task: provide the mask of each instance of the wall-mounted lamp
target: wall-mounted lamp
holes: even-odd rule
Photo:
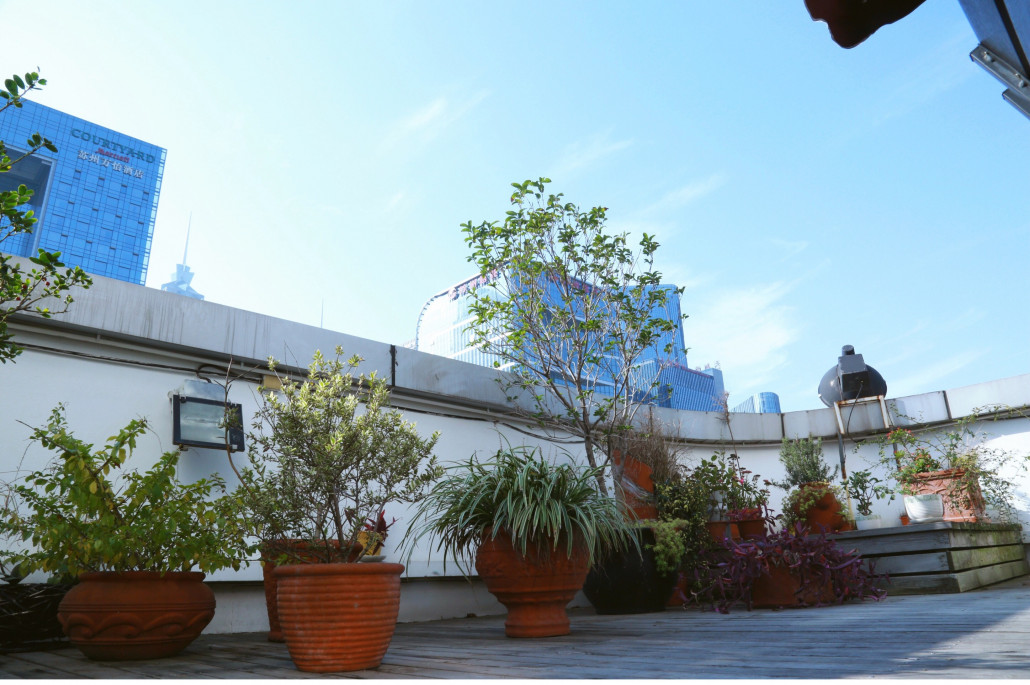
[[[172,394],[173,414],[173,443],[177,445],[219,449],[224,449],[228,446],[231,451],[244,451],[244,441],[241,404],[229,403],[221,399],[215,399],[211,397],[213,393],[208,389],[212,384],[187,381],[178,393]],[[224,393],[220,387],[215,386],[219,393]]]

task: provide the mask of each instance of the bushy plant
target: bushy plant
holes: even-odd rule
[[[449,557],[464,570],[473,562],[480,543],[487,534],[495,538],[502,530],[509,534],[516,549],[524,555],[531,546],[550,554],[562,548],[570,556],[577,541],[583,541],[592,561],[613,550],[623,548],[635,540],[625,507],[621,502],[602,493],[597,486],[596,478],[599,468],[583,467],[567,463],[553,465],[532,447],[511,447],[498,451],[492,458],[482,461],[474,454],[466,462],[452,466],[421,503],[405,538],[409,559],[415,545],[423,538],[436,542],[436,551],[442,551],[445,566]]]
[[[0,531],[31,543],[33,550],[5,554],[7,562],[18,564],[25,573],[40,570],[64,576],[91,571],[187,571],[193,569],[209,572],[228,567],[237,569],[252,551],[239,497],[226,493],[223,480],[217,475],[188,484],[176,479],[179,451],[165,452],[151,469],[141,472],[124,468],[140,437],[148,431],[146,420],[132,420],[100,449],[75,438],[66,425],[62,405],[52,411],[48,425],[33,429],[32,439],[57,454],[47,469],[32,473],[12,491],[19,501],[0,523]]]
[[[817,482],[793,489],[784,500],[782,518],[785,527],[790,528],[799,524],[806,524],[810,510],[818,504],[828,493],[832,493],[838,506],[837,515],[845,519],[850,517],[843,502],[842,492],[839,486],[823,482]]]
[[[897,485],[890,497],[899,491],[903,494],[915,494],[914,485],[923,474],[949,469],[960,469],[964,471],[959,483],[944,494],[953,507],[961,509],[978,509],[990,506],[1004,519],[1014,519],[1016,497],[1013,474],[1017,472],[1025,474],[1030,468],[1030,454],[1014,454],[1007,451],[989,447],[986,443],[988,435],[980,423],[984,421],[979,410],[944,429],[917,432],[907,428],[896,428],[874,440],[879,449],[879,463]],[[995,416],[1023,416],[1020,411],[997,407],[993,410],[1001,413]],[[1007,469],[1009,473],[1003,476],[1002,471]]]
[[[889,490],[880,479],[874,476],[867,470],[854,471],[848,478],[846,484],[848,492],[854,501],[856,509],[861,516],[871,516],[873,502],[889,494]]]
[[[334,358],[328,359],[317,351],[302,382],[280,377],[281,390],[262,389],[262,401],[250,435],[250,467],[240,474],[247,500],[261,540],[289,556],[291,547],[286,541],[305,541],[305,556],[292,561],[352,561],[364,554],[352,554],[359,534],[367,520],[379,521],[388,503],[418,501],[442,472],[432,453],[439,433],[422,439],[414,424],[406,422],[400,412],[389,407],[389,394],[385,381],[374,374],[355,376],[353,370],[362,360],[356,356],[344,361],[339,347]],[[272,359],[268,367],[275,373],[278,364]]]
[[[786,471],[786,478],[781,481],[770,480],[771,484],[785,490],[796,488],[807,483],[824,482],[828,483],[836,479],[839,469],[836,465],[832,470],[823,460],[821,439],[812,437],[791,439],[784,437],[782,441],[779,458]]]
[[[752,590],[755,580],[770,575],[772,567],[788,568],[800,584],[795,593],[801,607],[831,603],[839,604],[854,599],[881,599],[886,595],[879,578],[864,568],[861,557],[855,552],[846,550],[822,534],[812,535],[800,526],[785,529],[764,538],[739,541],[724,538],[709,555],[710,575],[706,578],[709,594],[698,598],[700,604],[726,614],[732,607],[741,604],[749,611],[752,607]],[[824,588],[832,588],[832,600],[824,601]]]

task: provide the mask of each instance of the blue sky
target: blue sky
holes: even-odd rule
[[[802,0],[713,2],[205,2],[64,2],[32,0],[33,23],[5,33],[7,72],[39,68],[50,84],[37,101],[169,149],[147,283],[159,288],[181,258],[189,215],[193,216],[188,263],[197,274],[192,285],[212,301],[318,326],[324,302],[324,327],[395,344],[410,340],[420,308],[431,295],[472,274],[459,224],[503,217],[512,181],[547,176],[576,204],[608,206],[611,230],[655,233],[661,244],[657,265],[668,281],[684,286],[685,331],[691,365],[720,364],[733,404],[762,389],[778,392],[785,410],[816,408],[818,381],[849,343],[886,377],[892,397],[1028,373],[1028,189],[1030,123],[1001,99],[1002,86],[967,57],[977,41],[956,0],[929,0],[913,14],[849,51],[831,42],[825,24],[810,21]],[[28,16],[24,3],[0,2],[4,17]]]

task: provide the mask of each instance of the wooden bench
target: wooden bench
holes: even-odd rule
[[[888,573],[891,582],[886,586],[889,595],[948,593],[963,592],[1024,575],[1030,573],[1021,534],[1021,526],[1016,524],[951,522],[945,521],[860,531],[848,531],[827,536],[844,547],[856,549],[872,565],[876,573]]]

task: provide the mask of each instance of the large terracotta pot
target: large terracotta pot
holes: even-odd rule
[[[657,507],[649,500],[654,491],[654,484],[652,478],[652,469],[647,465],[628,455],[624,455],[616,449],[612,455],[613,464],[622,468],[623,487],[622,492],[627,506],[634,514],[637,519],[658,519]]]
[[[542,550],[528,546],[525,557],[516,549],[507,531],[500,531],[495,537],[488,531],[479,547],[475,562],[476,570],[488,589],[508,610],[504,633],[509,637],[549,637],[570,634],[570,626],[566,606],[583,586],[589,569],[588,549],[584,543],[575,543],[571,557],[566,555],[565,541],[561,541],[556,549]]]
[[[71,642],[89,658],[100,660],[134,660],[166,657],[179,653],[198,636],[214,616],[215,600],[213,592],[202,582],[205,574],[197,572],[137,572],[101,572],[80,574],[79,583],[67,593],[59,605],[58,618]]]
[[[315,563],[276,566],[278,611],[284,639],[292,659],[299,670],[309,672],[333,672],[371,669],[379,666],[388,648],[395,630],[400,602],[400,575],[405,567],[399,563]]]
[[[267,639],[272,642],[284,642],[278,613],[277,598],[277,579],[274,573],[276,566],[276,561],[282,554],[287,553],[295,560],[314,563],[316,557],[308,550],[309,542],[293,539],[266,541],[261,546],[261,557],[264,593],[269,626]],[[352,550],[348,560],[355,558],[360,551],[360,548]],[[338,550],[340,542],[333,540],[334,545]]]
[[[802,519],[812,532],[817,533],[824,532],[829,533],[850,530],[851,526],[846,517],[841,514],[841,506],[830,486],[826,483],[807,483],[800,486],[801,491],[816,491],[816,497],[821,490],[822,494],[806,512]]]
[[[808,588],[798,596],[800,582],[798,577],[792,569],[776,565],[769,565],[769,575],[762,575],[753,582],[751,590],[752,603],[755,608],[772,608],[797,606],[803,603],[807,605],[831,602],[834,598],[832,581],[828,581],[816,588]]]
[[[639,530],[640,553],[633,549],[616,552],[596,564],[590,571],[583,588],[584,593],[598,614],[632,614],[664,611],[666,604],[678,577],[678,572],[659,573],[655,560],[654,550],[648,547],[655,544],[654,532],[649,528],[643,528]]]
[[[974,475],[967,475],[966,469],[947,469],[938,471],[915,474],[913,480],[909,485],[912,494],[940,494],[944,503],[944,521],[975,522],[985,520],[985,510],[986,506],[978,480]]]

